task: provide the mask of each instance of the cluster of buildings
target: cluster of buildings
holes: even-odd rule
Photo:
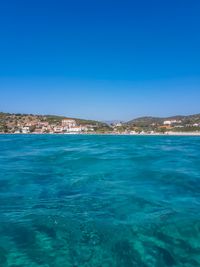
[[[83,132],[94,131],[94,130],[93,126],[89,125],[78,125],[76,122],[76,120],[70,119],[66,119],[62,120],[61,126],[58,126],[54,128],[54,133],[79,133]]]
[[[166,128],[174,128],[172,127],[177,128],[192,127],[200,127],[200,123],[183,123],[183,121],[181,120],[166,120],[163,122],[163,126]]]
[[[163,123],[163,125],[171,125],[169,126],[177,124],[181,124],[183,122],[180,120],[165,120]]]
[[[157,134],[174,132],[189,131],[193,131],[195,132],[200,131],[200,121],[198,120],[192,120],[182,119],[184,120],[171,118],[172,119],[161,120],[156,121],[152,123],[151,121],[147,121],[141,122],[141,121],[134,123],[134,125],[129,124],[129,125],[121,123],[122,122],[114,123],[111,125],[112,129],[112,132],[118,134],[122,133],[125,134],[132,134],[130,135],[139,134]]]
[[[49,122],[45,121],[40,121],[34,122],[36,121],[26,123],[25,125],[21,125],[19,124],[15,130],[14,133],[21,133],[26,134],[33,133],[37,134],[48,133],[64,134],[77,133],[91,132],[95,130],[94,129],[92,125],[83,125],[77,124],[76,120],[72,119],[64,119],[60,122],[62,123],[50,124]]]
[[[0,133],[18,133],[27,134],[31,133],[36,134],[42,134],[46,133],[55,134],[67,134],[90,133],[123,134],[149,134],[164,133],[172,131],[175,132],[187,131],[191,131],[200,132],[200,117],[199,119],[195,117],[194,119],[189,118],[178,119],[170,118],[163,120],[154,120],[137,121],[133,124],[131,124],[120,122],[111,123],[110,125],[105,123],[98,124],[97,122],[67,118],[56,116],[29,115],[17,114],[6,114],[0,113]]]

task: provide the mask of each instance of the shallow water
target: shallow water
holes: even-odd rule
[[[200,137],[136,136],[92,136],[20,135],[0,135],[0,267],[7,267],[129,267],[134,266],[149,267],[182,266],[187,267],[200,266]]]

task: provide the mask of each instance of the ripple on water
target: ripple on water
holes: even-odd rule
[[[1,170],[0,177],[0,267],[95,267],[152,267],[183,266],[191,267],[200,266],[200,218],[199,214],[200,204],[200,137],[120,136],[26,136],[19,136],[0,135],[0,166]]]

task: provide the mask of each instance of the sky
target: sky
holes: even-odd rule
[[[0,1],[0,111],[18,113],[55,114],[82,118],[102,120],[128,120],[141,116],[167,116],[180,114],[185,115],[189,114],[200,113],[200,0],[194,0],[125,0],[121,1],[113,0],[12,0]]]

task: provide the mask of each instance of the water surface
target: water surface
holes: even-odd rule
[[[200,266],[200,137],[146,136],[92,136],[78,135],[74,136],[56,135],[0,135],[0,267],[129,267],[133,266],[150,267],[181,266],[187,267]]]

